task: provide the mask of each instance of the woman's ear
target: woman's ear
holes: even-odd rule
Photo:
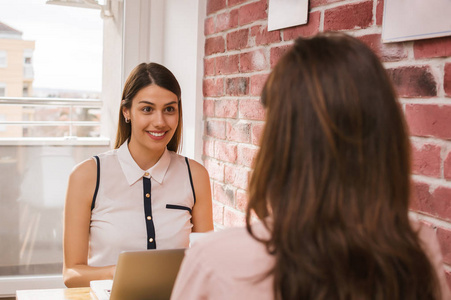
[[[123,116],[125,119],[130,119],[129,113],[129,109],[127,107],[123,106],[122,105],[122,109],[121,107]],[[123,104],[125,101],[126,100],[122,100]]]

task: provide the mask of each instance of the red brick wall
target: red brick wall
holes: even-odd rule
[[[268,73],[296,37],[313,35],[320,31],[333,30],[344,31],[358,37],[370,46],[381,58],[393,79],[402,103],[412,136],[414,194],[411,208],[436,229],[442,247],[450,284],[451,280],[451,204],[451,37],[386,44],[381,43],[383,0],[310,0],[309,23],[304,25],[271,32],[267,32],[267,0],[208,0],[205,23],[204,94],[204,162],[211,175],[214,204],[214,220],[217,227],[227,227],[242,224],[246,202],[246,189],[254,157],[258,149],[258,141],[264,122],[264,111],[259,103],[259,93]]]

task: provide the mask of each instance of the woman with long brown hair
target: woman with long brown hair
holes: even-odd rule
[[[179,274],[172,299],[447,299],[451,296],[445,281],[439,246],[431,228],[409,220],[408,211],[411,194],[410,169],[410,147],[408,134],[402,111],[385,70],[375,54],[361,42],[345,34],[324,33],[308,39],[299,38],[271,72],[263,89],[261,100],[266,110],[266,123],[249,187],[249,201],[246,214],[247,229],[233,229],[211,235],[200,241],[188,252]]]
[[[64,216],[64,258],[63,275],[65,284],[69,287],[88,286],[91,280],[112,279],[115,271],[115,266],[120,252],[130,250],[183,248],[189,246],[189,236],[191,232],[203,232],[213,230],[211,194],[209,177],[205,168],[195,161],[179,155],[182,132],[182,117],[181,90],[177,80],[170,70],[160,64],[152,63],[141,63],[131,72],[125,84],[122,97],[116,141],[114,149],[87,160],[75,167],[69,179]]]

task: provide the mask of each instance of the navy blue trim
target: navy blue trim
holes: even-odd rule
[[[186,210],[190,212],[190,214],[192,213],[192,209],[189,208],[189,207],[178,205],[167,204],[166,207],[168,209],[173,209]]]
[[[97,167],[97,171],[96,186],[92,201],[91,208],[91,212],[94,209],[95,205],[95,203],[99,187],[100,173],[100,161],[98,156],[97,155],[93,157],[96,159]]]
[[[156,249],[155,233],[155,229],[153,220],[151,202],[151,182],[149,178],[143,177],[143,191],[144,205],[146,226],[147,232],[147,249]],[[150,221],[146,218],[150,216]],[[148,241],[152,238],[152,242]],[[147,194],[149,194],[149,197],[146,197]]]
[[[185,157],[185,160],[188,168],[189,178],[192,190],[194,201],[194,205],[196,202],[196,197],[194,188],[193,183],[192,176],[190,168],[189,161],[187,157]]]

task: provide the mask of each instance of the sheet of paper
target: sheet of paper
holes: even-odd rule
[[[268,31],[276,30],[280,29],[299,25],[307,23],[308,15],[308,0],[269,0],[268,15]]]
[[[384,5],[382,36],[383,43],[422,39],[451,35],[451,0],[385,0]]]

